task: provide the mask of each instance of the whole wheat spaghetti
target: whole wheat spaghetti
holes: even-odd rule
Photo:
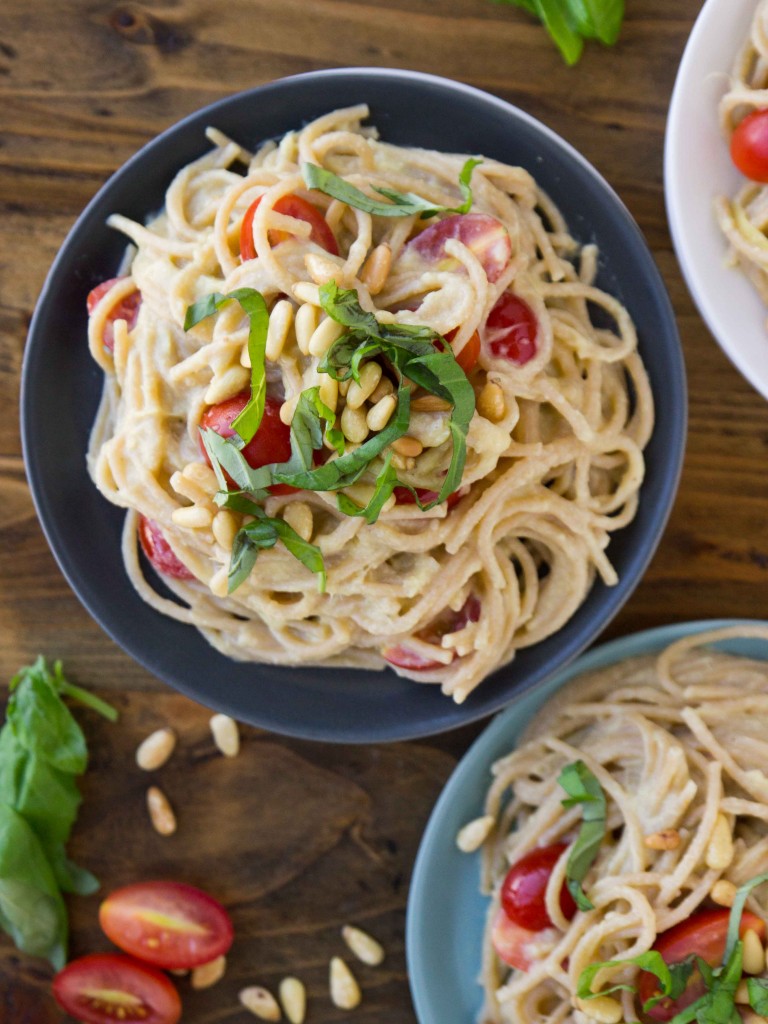
[[[165,210],[145,227],[116,214],[109,222],[132,240],[123,276],[93,301],[89,329],[91,352],[105,373],[105,391],[87,456],[93,480],[108,500],[128,510],[123,550],[130,577],[141,596],[164,613],[197,626],[215,647],[232,658],[284,664],[384,667],[435,684],[459,702],[489,673],[562,626],[582,603],[597,574],[609,586],[618,580],[606,552],[611,533],[630,522],[636,511],[654,410],[632,320],[619,302],[593,285],[597,256],[594,246],[578,247],[559,213],[525,170],[495,161],[388,145],[363,124],[366,106],[332,112],[252,154],[212,130],[213,151],[181,170],[167,191]],[[310,394],[325,435],[305,469],[313,480],[375,444],[410,405],[400,434],[340,488],[271,486],[253,506],[221,505],[221,485],[200,449],[200,422],[237,396],[253,395],[249,318],[235,300],[184,330],[189,308],[214,293],[225,294],[261,294],[269,317],[264,364],[267,415],[298,443],[297,412]],[[322,369],[349,341],[324,297],[327,287],[372,329],[390,333],[399,345],[362,358],[358,380]],[[164,579],[179,601],[162,598],[141,571],[135,536],[140,523],[150,523],[169,547],[176,572]],[[392,362],[419,338],[422,349],[449,357],[452,386],[463,395],[464,439],[456,400],[442,380],[412,379]],[[268,536],[251,572],[233,588],[232,552],[255,517]],[[387,216],[332,194],[338,183],[376,204],[422,203]],[[328,581],[318,590],[308,566],[321,562]],[[307,167],[337,184],[307,187]]]
[[[688,941],[707,918],[699,915],[708,907],[725,919],[736,888],[768,871],[768,663],[731,655],[708,645],[733,636],[768,638],[768,626],[724,628],[686,637],[658,654],[626,660],[575,679],[534,718],[517,750],[495,763],[484,812],[494,824],[483,846],[483,890],[492,895],[483,954],[484,1022],[511,1024],[641,1020],[641,1001],[637,991],[640,970],[637,965],[603,967],[585,986],[591,998],[578,997],[584,974],[593,964],[630,960],[652,949],[662,934],[686,921]],[[504,951],[504,915],[499,896],[508,870],[533,850],[564,843],[546,886],[547,927],[526,938],[513,937],[524,949],[528,969],[511,969],[496,952]],[[567,880],[569,851],[578,832],[584,805],[563,806],[566,795],[559,780],[565,764],[583,763],[606,797],[605,834],[582,885],[593,909],[562,911],[561,892]],[[763,922],[768,920],[768,884],[753,888],[745,906]],[[757,964],[744,962],[747,973],[766,975],[763,941],[756,944]],[[737,1000],[745,1020],[751,1018],[742,987]],[[678,960],[692,950],[679,940],[675,946]],[[629,987],[605,996],[601,992],[620,983]]]

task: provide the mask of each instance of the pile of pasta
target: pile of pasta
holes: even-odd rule
[[[94,307],[89,324],[90,351],[105,373],[105,391],[87,455],[91,476],[107,500],[128,510],[123,557],[140,596],[164,613],[196,626],[218,650],[235,659],[280,664],[393,668],[416,681],[439,684],[457,703],[519,650],[555,633],[579,608],[597,575],[609,586],[618,580],[606,552],[611,534],[633,520],[644,473],[643,451],[653,427],[653,403],[632,320],[620,302],[594,286],[597,250],[576,245],[558,211],[525,170],[481,157],[471,171],[472,214],[494,219],[511,255],[491,273],[461,236],[447,238],[442,259],[430,264],[417,256],[411,241],[443,215],[376,216],[306,184],[301,170],[311,163],[380,201],[379,187],[420,197],[442,209],[457,209],[463,198],[459,179],[468,157],[389,145],[363,124],[369,112],[363,105],[329,113],[253,154],[211,129],[212,151],[180,171],[168,189],[164,211],[145,226],[116,214],[109,221],[131,241],[122,276]],[[267,516],[284,519],[321,553],[327,577],[324,591],[314,587],[312,574],[280,543],[259,552],[254,570],[234,591],[227,584],[233,539],[250,517],[215,504],[220,484],[200,450],[199,430],[204,411],[249,388],[249,320],[236,301],[185,331],[187,309],[206,296],[253,288],[263,296],[270,316],[266,352],[267,395],[279,400],[281,421],[290,423],[301,394],[313,386],[333,413],[350,451],[378,428],[371,410],[398,384],[389,367],[379,361],[375,386],[354,410],[347,389],[318,367],[341,330],[324,311],[319,290],[328,282],[354,293],[361,308],[384,324],[423,325],[449,340],[456,357],[479,335],[479,355],[467,374],[477,402],[466,437],[466,463],[455,495],[425,509],[392,493],[375,523],[341,510],[335,491],[271,492],[262,505]],[[408,443],[388,452],[402,486],[435,497],[451,460],[450,410],[413,389]],[[507,293],[522,298],[536,319],[535,349],[523,363],[496,354],[487,316]],[[177,601],[160,595],[143,574],[135,537],[141,516],[154,522],[191,579],[165,578]],[[292,195],[315,205],[338,243],[338,256],[311,239],[310,225],[275,208]],[[369,473],[343,491],[362,509],[370,499],[376,480]],[[142,300],[134,325],[114,317],[115,307],[138,288]],[[247,210],[252,219],[253,258],[242,258],[238,242]],[[114,330],[114,348],[103,345],[107,326]]]
[[[768,640],[768,627],[730,627],[686,637],[654,656],[633,658],[577,678],[534,718],[517,750],[495,763],[483,821],[494,824],[483,845],[483,889],[492,896],[482,961],[486,1003],[482,1021],[497,1024],[571,1024],[642,1019],[636,991],[640,969],[635,965],[602,968],[590,982],[597,999],[578,998],[580,977],[593,964],[632,959],[652,949],[659,935],[706,907],[730,907],[736,888],[760,877],[768,865],[768,663],[728,654],[709,645],[738,636]],[[570,921],[561,913],[560,892],[566,880],[567,853],[557,860],[546,888],[546,907],[553,926],[542,932],[529,970],[511,970],[494,951],[493,922],[499,910],[499,890],[509,867],[534,848],[573,842],[584,805],[566,807],[558,776],[565,765],[579,761],[587,766],[606,796],[606,834],[582,885],[594,909],[576,912]],[[768,883],[753,888],[745,906],[764,921],[768,920]],[[765,950],[757,943],[758,963],[748,970],[765,976]],[[753,1012],[741,1004],[745,1020]],[[611,996],[598,995],[610,986]]]

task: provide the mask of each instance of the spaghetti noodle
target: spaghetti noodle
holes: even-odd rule
[[[145,227],[117,214],[109,222],[132,241],[123,276],[93,299],[89,327],[90,352],[105,372],[105,391],[89,447],[89,472],[106,499],[127,509],[123,556],[139,595],[160,611],[194,625],[224,654],[243,661],[394,668],[415,681],[435,683],[460,703],[485,676],[563,625],[583,602],[597,574],[609,586],[618,580],[606,552],[611,533],[633,520],[644,471],[643,450],[653,427],[652,399],[631,318],[619,302],[593,285],[597,256],[594,245],[577,246],[560,214],[525,170],[495,161],[388,145],[363,125],[366,106],[332,112],[251,154],[213,129],[213,151],[181,170],[167,192],[165,210]],[[282,452],[249,461],[269,484],[250,505],[221,499],[223,471],[200,451],[200,421],[221,435],[228,402],[257,404],[253,320],[229,296],[259,293],[267,315],[260,428],[243,453],[283,425]],[[135,536],[143,523],[166,553],[154,560],[177,601],[160,596],[142,574]],[[345,316],[384,336],[374,354],[350,357],[351,330],[341,322]],[[297,417],[315,433],[314,454],[299,477],[284,470],[302,444]],[[306,482],[330,479],[339,465],[357,465],[389,430],[393,442],[325,489]],[[232,544],[257,564],[233,577]],[[314,589],[309,569],[321,563],[326,589]],[[222,301],[190,318],[213,295]]]
[[[576,679],[535,717],[517,750],[496,763],[484,810],[494,825],[483,845],[483,888],[493,895],[484,948],[485,1022],[528,1024],[642,1019],[636,991],[641,973],[637,964],[596,969],[592,965],[635,959],[653,949],[675,951],[674,961],[694,951],[706,955],[696,939],[729,914],[702,908],[732,904],[734,889],[762,874],[768,865],[768,749],[764,738],[768,716],[768,664],[714,650],[709,644],[735,635],[768,639],[768,627],[732,627],[686,637],[654,656],[629,659]],[[582,762],[606,797],[605,833],[583,883],[591,909],[566,908],[561,893],[567,881],[569,854],[585,805],[563,804],[566,794],[558,780],[566,763]],[[533,934],[505,933],[500,894],[509,868],[537,848],[554,849],[545,898],[547,926]],[[768,912],[768,886],[752,890],[746,905],[755,918],[754,930],[764,935]],[[759,962],[746,968],[751,973],[765,975],[765,951],[759,946]],[[651,1018],[671,1020],[674,1006],[651,1014]],[[510,959],[528,968],[510,971]],[[614,995],[600,995],[609,986]]]

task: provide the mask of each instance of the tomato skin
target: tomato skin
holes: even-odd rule
[[[503,909],[499,909],[492,925],[491,938],[494,949],[496,953],[502,961],[512,967],[522,971],[527,971],[535,961],[535,954],[533,950],[533,944],[538,944],[541,939],[541,932],[527,929],[512,921],[507,915]]]
[[[142,515],[139,519],[138,526],[138,536],[143,552],[156,570],[168,576],[178,579],[193,579],[194,575],[178,558],[173,551],[157,523]]]
[[[460,352],[456,356],[456,362],[467,376],[474,368],[478,361],[481,349],[481,341],[479,333],[476,330],[470,337]],[[446,334],[446,340],[452,342],[458,331],[458,327]],[[443,350],[437,341],[435,346]]]
[[[501,901],[503,909],[511,921],[520,927],[533,931],[539,931],[553,926],[546,907],[545,899],[548,882],[555,865],[567,848],[566,844],[554,844],[550,846],[535,848],[510,867],[501,888]],[[567,887],[563,885],[560,894],[560,908],[566,919],[571,920],[576,913],[577,907]]]
[[[441,614],[435,622],[416,635],[421,639],[437,645],[441,638],[448,633],[457,632],[466,627],[469,623],[478,621],[481,614],[481,602],[473,593],[457,613],[449,609]],[[425,671],[445,667],[443,663],[429,659],[403,645],[386,648],[381,652],[384,659],[396,666],[413,671]]]
[[[132,330],[135,325],[142,299],[140,291],[135,290],[119,301],[109,313],[104,326],[102,341],[105,348],[111,352],[114,348],[114,321],[120,319],[127,320],[128,330]],[[101,299],[121,278],[116,277],[105,281],[94,287],[89,293],[86,300],[88,314],[91,315],[96,306]]]
[[[499,359],[506,359],[521,367],[532,359],[537,353],[536,337],[538,332],[538,323],[535,313],[524,300],[510,292],[504,292],[489,314],[485,327],[486,340],[493,357]]]
[[[733,132],[730,145],[731,158],[738,170],[748,178],[754,181],[764,183],[768,182],[768,109],[754,110],[742,120]]]
[[[89,1024],[113,1024],[117,1020],[147,1024],[177,1024],[181,1017],[181,1002],[177,991],[167,976],[155,968],[121,954],[92,954],[72,961],[57,974],[53,982],[53,994],[60,1007],[77,1020]],[[122,1008],[123,1014],[118,1017],[117,1009]]]
[[[695,954],[714,967],[721,963],[725,949],[730,910],[718,909],[697,911],[689,918],[659,935],[652,948],[660,953],[667,964],[679,963],[691,954]],[[702,995],[705,990],[703,980],[698,971],[694,970],[687,987],[677,1000],[666,998],[647,1011],[647,1016],[657,1021],[668,1021]],[[638,983],[638,996],[641,1006],[648,1000],[659,994],[658,979],[648,972],[641,972]],[[747,929],[755,930],[760,938],[764,939],[766,931],[765,921],[748,911],[743,911],[738,932],[742,938]]]
[[[188,969],[209,962],[226,953],[233,942],[233,926],[224,907],[206,892],[187,884],[161,881],[149,881],[125,886],[111,893],[102,903],[99,910],[99,922],[106,936],[121,949],[144,961],[165,969]]]
[[[254,436],[242,450],[242,454],[250,467],[256,469],[269,464],[286,462],[291,456],[290,427],[282,422],[280,415],[281,401],[271,396],[266,396],[264,412],[259,428]],[[246,405],[250,397],[248,392],[242,392],[237,395],[207,409],[201,418],[200,427],[212,429],[223,438],[233,437],[236,433],[231,424]],[[269,489],[273,495],[282,495],[295,492],[297,489],[285,484],[273,484]],[[201,440],[200,447],[206,461],[210,462]]]
[[[289,194],[280,198],[274,205],[274,210],[278,213],[305,221],[311,225],[310,240],[332,254],[339,256],[338,245],[335,236],[317,207],[301,197]],[[240,242],[241,257],[244,262],[257,257],[253,239],[253,222],[256,211],[263,197],[259,196],[249,207],[244,216],[241,227]],[[273,230],[270,234],[270,243],[275,245],[291,237],[288,232]]]
[[[397,504],[416,504],[416,499],[410,490],[405,487],[395,487],[394,493]],[[422,504],[426,504],[437,499],[439,492],[420,488],[415,488],[418,498]],[[462,499],[465,492],[460,489],[451,493],[445,500],[446,505],[449,510]]]
[[[450,239],[457,239],[473,252],[483,267],[489,281],[494,282],[499,278],[511,259],[511,241],[507,230],[498,219],[485,214],[469,213],[450,215],[432,224],[410,241],[407,247],[417,252],[428,262],[437,263],[447,260],[454,262],[445,252],[445,243]]]

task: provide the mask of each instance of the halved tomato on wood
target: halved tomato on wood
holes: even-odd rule
[[[60,1007],[77,1020],[89,1024],[114,1024],[118,1021],[146,1024],[177,1024],[181,1017],[181,1002],[177,991],[167,976],[157,969],[120,954],[93,954],[72,961],[55,976],[53,983],[53,994]]]

